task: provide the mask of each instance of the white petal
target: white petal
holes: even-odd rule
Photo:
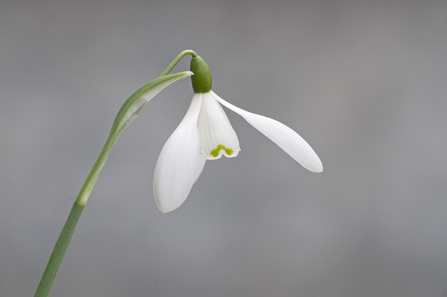
[[[210,93],[204,93],[203,96],[202,104],[197,126],[200,136],[200,153],[204,158],[212,160],[213,159],[219,159],[223,153],[227,157],[233,157],[237,156],[240,150],[238,138],[225,113],[220,105]]]
[[[306,141],[294,131],[285,125],[277,121],[270,118],[245,111],[227,102],[211,91],[211,94],[222,104],[228,108],[242,116],[250,124],[274,142],[294,159],[307,169],[313,172],[323,172],[323,166],[318,156]]]
[[[202,171],[206,161],[199,153],[199,134],[197,128],[197,121],[200,110],[202,98],[202,94],[194,94],[191,104],[185,116],[180,124],[166,142],[161,152],[155,169],[154,178],[154,194],[156,203],[160,210],[164,213],[172,211],[179,207],[186,199],[193,185],[200,175]]]

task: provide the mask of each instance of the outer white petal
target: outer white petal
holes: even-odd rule
[[[318,156],[306,141],[294,131],[285,125],[277,121],[270,118],[252,113],[241,109],[225,101],[212,91],[211,94],[222,104],[228,108],[242,116],[250,124],[274,142],[294,159],[307,169],[313,172],[323,172],[323,166]]]
[[[194,94],[191,104],[185,116],[180,124],[166,142],[161,152],[155,169],[153,186],[155,199],[158,208],[164,213],[172,211],[179,207],[186,199],[193,185],[200,175],[202,171],[206,161],[199,153],[199,134],[197,128],[197,121],[200,110],[202,98],[202,94]]]
[[[197,126],[200,136],[200,153],[204,158],[212,160],[213,159],[219,159],[223,153],[227,157],[233,157],[237,156],[240,150],[239,143],[237,136],[220,104],[216,100],[210,93],[204,93],[203,96],[202,104]]]

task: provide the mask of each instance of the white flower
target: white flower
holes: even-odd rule
[[[243,110],[229,103],[212,92],[194,94],[191,104],[183,120],[167,141],[161,152],[155,169],[154,180],[154,194],[157,205],[163,213],[172,211],[179,207],[186,199],[193,185],[198,178],[202,171],[206,160],[219,159],[223,154],[227,157],[236,157],[240,150],[238,138],[219,102],[228,108],[242,116],[250,124],[274,142],[294,159],[307,169],[313,172],[322,172],[323,168],[321,161],[306,141],[294,131],[278,121]]]
[[[323,167],[321,161],[306,141],[294,131],[278,121],[243,110],[227,102],[218,96],[211,90],[212,80],[208,65],[200,56],[193,56],[191,63],[191,71],[195,74],[191,77],[193,88],[195,93],[189,108],[183,120],[164,145],[156,165],[154,176],[154,194],[157,205],[163,213],[172,211],[179,207],[186,199],[193,185],[201,174],[206,160],[219,159],[223,154],[227,157],[236,157],[240,150],[238,138],[219,102],[228,108],[242,116],[245,120],[275,143],[294,159],[307,169],[313,172],[323,172]]]

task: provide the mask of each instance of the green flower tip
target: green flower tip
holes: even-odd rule
[[[195,93],[207,93],[211,91],[212,83],[212,78],[210,70],[206,62],[199,56],[196,56],[191,59],[190,69],[195,75],[191,76],[192,86]]]

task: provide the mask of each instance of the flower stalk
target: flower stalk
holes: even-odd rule
[[[125,102],[118,113],[113,124],[107,140],[103,148],[81,188],[71,210],[64,226],[55,245],[37,288],[34,297],[47,297],[50,293],[53,284],[78,222],[85,206],[89,198],[104,165],[111,150],[121,134],[132,122],[136,118],[138,114],[151,99],[163,89],[172,83],[183,78],[189,77],[192,73],[189,71],[167,75],[177,62],[186,54],[196,54],[192,51],[183,51],[171,64],[165,71],[162,76],[146,84],[131,95]]]
[[[72,237],[85,205],[75,202],[71,210],[66,222],[56,243],[46,267],[40,281],[35,293],[34,297],[48,296],[50,292],[55,279],[63,259],[70,243]]]
[[[197,55],[193,50],[184,50],[186,51],[182,51],[171,63],[163,72],[160,76],[162,76],[167,75],[184,56],[189,54],[190,55],[194,58],[198,56]]]

